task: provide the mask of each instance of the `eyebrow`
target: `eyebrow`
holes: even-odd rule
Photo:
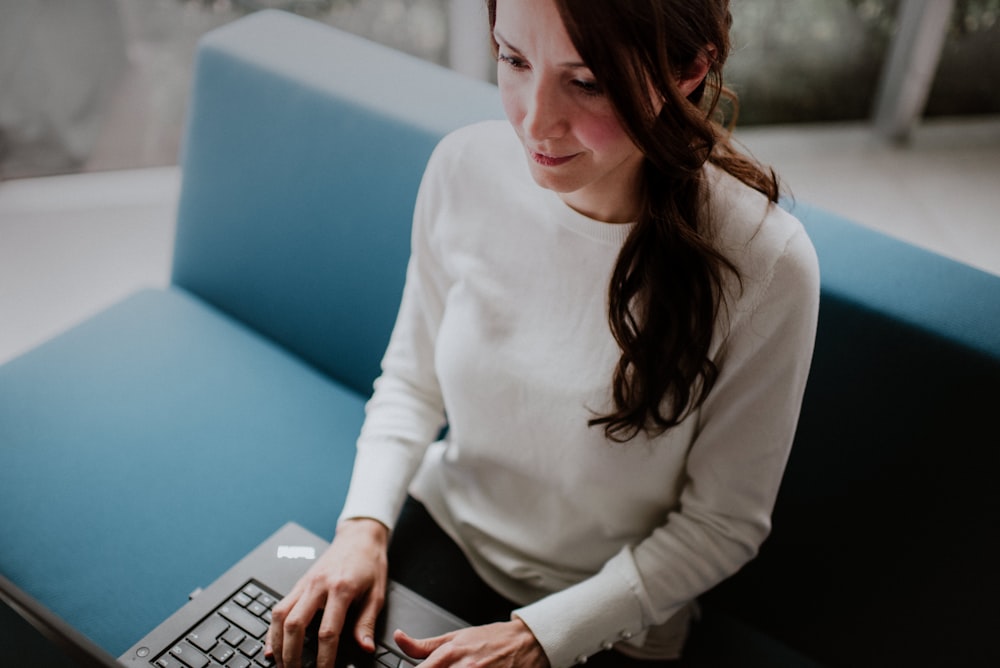
[[[496,30],[494,28],[494,39],[498,42],[518,55],[523,55],[522,51],[507,40]],[[589,69],[589,66],[581,61],[572,61],[559,64],[560,67],[572,69]]]

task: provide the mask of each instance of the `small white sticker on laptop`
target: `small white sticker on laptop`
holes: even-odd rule
[[[314,547],[308,546],[293,546],[279,545],[277,549],[277,558],[282,559],[297,559],[316,560],[316,551]]]

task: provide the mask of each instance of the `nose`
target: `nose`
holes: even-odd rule
[[[540,78],[534,82],[527,94],[525,113],[522,123],[525,136],[537,141],[558,138],[565,134],[568,124],[567,114],[557,86],[547,78]]]

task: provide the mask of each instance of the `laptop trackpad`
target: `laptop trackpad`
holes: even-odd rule
[[[392,639],[393,632],[398,628],[412,637],[420,639],[435,637],[469,625],[465,622],[401,585],[390,581],[386,607],[383,617],[380,621],[380,643],[401,656],[405,656]]]

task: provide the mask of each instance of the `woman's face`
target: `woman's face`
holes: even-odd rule
[[[523,144],[533,178],[540,186],[557,192],[569,206],[594,219],[616,223],[633,221],[639,212],[638,188],[642,154],[626,133],[599,82],[582,62],[566,31],[553,0],[497,0],[494,36],[499,46],[498,83],[506,114]]]

